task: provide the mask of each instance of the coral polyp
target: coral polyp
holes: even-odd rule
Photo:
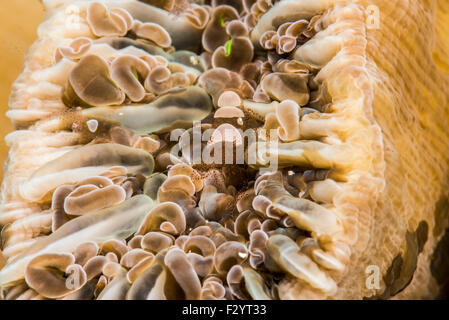
[[[448,228],[449,152],[449,37],[447,25],[449,5],[443,1],[422,2],[418,0],[391,1],[275,0],[232,1],[42,0],[48,14],[38,31],[38,39],[26,56],[24,69],[11,90],[9,117],[17,129],[6,137],[10,150],[2,186],[0,284],[2,299],[375,299],[439,298],[447,280],[445,242]],[[369,282],[370,270],[376,270],[377,280]],[[372,5],[383,14],[373,17]]]

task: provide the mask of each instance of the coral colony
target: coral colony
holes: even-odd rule
[[[38,31],[38,39],[26,55],[24,70],[12,87],[8,115],[17,129],[6,137],[10,150],[1,192],[0,298],[5,299],[289,299],[436,298],[447,279],[447,268],[442,259],[447,254],[449,146],[448,141],[449,62],[448,1],[432,5],[420,1],[244,0],[221,1],[119,0],[90,1],[42,0],[48,14]],[[213,315],[217,309],[188,306],[185,313]]]

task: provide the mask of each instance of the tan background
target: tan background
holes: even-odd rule
[[[8,108],[8,100],[11,84],[21,72],[23,64],[23,58],[27,49],[29,48],[36,38],[37,27],[43,19],[44,13],[42,4],[37,0],[1,0],[0,7],[0,87],[0,164],[1,162],[0,181],[3,176],[3,164],[8,150],[4,140],[4,136],[13,130],[10,120],[4,115]]]

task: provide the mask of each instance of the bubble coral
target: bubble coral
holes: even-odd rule
[[[367,24],[366,8],[373,1],[284,0],[182,1],[162,0],[42,1],[49,13],[39,30],[39,39],[26,56],[24,71],[13,85],[8,114],[17,129],[5,138],[10,148],[1,194],[0,299],[336,299],[437,298],[447,281],[447,215],[449,159],[447,122],[449,52],[446,2],[374,1],[382,10],[379,29]],[[371,266],[379,268],[379,288],[366,287],[366,269]],[[76,6],[77,28],[69,23],[68,5]],[[230,151],[244,150],[239,156],[222,151]]]

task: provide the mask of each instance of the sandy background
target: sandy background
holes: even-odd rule
[[[13,130],[10,120],[4,115],[8,108],[8,99],[11,85],[21,72],[23,64],[23,58],[26,51],[36,39],[37,28],[43,19],[44,13],[42,4],[37,0],[2,0],[0,6],[0,86],[0,161],[1,165],[0,180],[3,178],[3,163],[6,158],[8,150],[4,140],[4,136]]]

